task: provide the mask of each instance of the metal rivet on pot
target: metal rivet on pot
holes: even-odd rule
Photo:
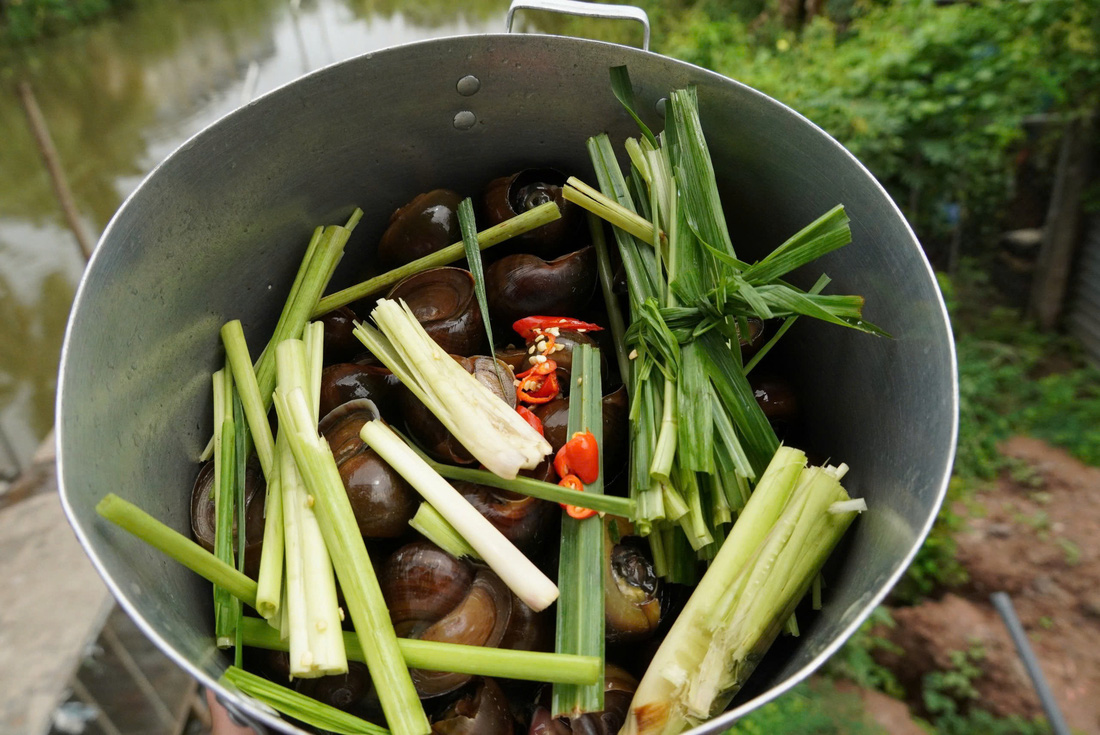
[[[470,96],[478,92],[480,88],[480,80],[475,76],[471,75],[467,75],[458,80],[456,87],[458,94],[465,96]]]
[[[464,110],[457,113],[454,117],[453,124],[456,129],[461,130],[468,130],[476,124],[476,117],[474,113],[468,110]]]
[[[666,113],[666,106],[668,102],[668,98],[662,96],[656,103],[656,111],[658,115],[662,118],[664,118]]]

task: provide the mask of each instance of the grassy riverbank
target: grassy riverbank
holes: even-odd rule
[[[57,34],[121,9],[131,7],[141,0],[0,0],[0,46],[20,45]]]

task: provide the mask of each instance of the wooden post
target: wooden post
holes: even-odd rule
[[[45,120],[38,106],[30,84],[25,80],[18,83],[17,90],[40,154],[48,172],[54,192],[69,227],[77,241],[86,260],[90,257],[94,248],[94,242],[83,225],[58,155],[53,143]]]
[[[1070,271],[1078,239],[1081,197],[1090,176],[1091,153],[1095,132],[1095,114],[1069,121],[1065,129],[1056,170],[1055,181],[1044,226],[1043,238],[1032,282],[1028,310],[1036,319],[1040,330],[1051,331],[1058,326],[1065,302]]]

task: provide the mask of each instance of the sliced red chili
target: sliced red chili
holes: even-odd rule
[[[564,444],[558,451],[555,456],[554,463],[554,468],[558,476],[564,480],[566,477],[571,475],[566,452],[566,447]]]
[[[560,390],[559,384],[555,373],[557,366],[553,360],[546,360],[517,375],[519,383],[516,389],[517,401],[538,404],[549,402],[557,396]]]
[[[583,520],[596,515],[596,511],[578,506],[564,503],[561,506],[569,516],[578,520]],[[566,474],[558,484],[565,487],[581,492],[584,492],[584,487],[580,479],[576,475],[570,474]]]
[[[563,447],[567,453],[567,462],[574,473],[586,484],[590,484],[598,480],[600,469],[600,458],[599,449],[594,435],[588,431],[575,433]]]
[[[544,331],[551,328],[556,328],[573,331],[585,332],[603,330],[599,325],[568,317],[552,316],[529,316],[514,322],[513,328],[525,341],[531,341],[539,331]]]
[[[538,432],[541,436],[545,436],[544,432],[544,428],[542,423],[538,416],[529,409],[521,405],[516,408],[517,413],[524,419],[524,421]]]

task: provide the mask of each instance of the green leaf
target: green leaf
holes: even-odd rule
[[[635,110],[634,99],[634,94],[627,67],[623,65],[610,68],[611,85],[613,93],[626,110],[635,121],[644,137],[653,147],[657,147],[657,142],[653,133],[642,121]]]
[[[461,201],[457,212],[462,239],[470,272],[474,281],[475,292],[479,307],[489,346],[489,354],[494,356],[493,363],[502,393],[506,396],[510,390],[503,372],[495,357],[496,353],[493,338],[480,250],[473,208],[471,199],[467,197]]]

